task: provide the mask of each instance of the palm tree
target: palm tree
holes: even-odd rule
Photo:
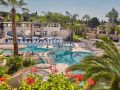
[[[71,27],[70,26],[71,31],[70,40],[70,51],[72,48],[71,43],[73,40],[73,27],[75,20],[76,22],[77,17],[79,17],[79,15],[77,14],[73,14],[73,16],[70,12],[66,11],[66,15],[70,17],[70,21]]]
[[[103,50],[104,52],[104,54],[103,55],[98,57],[99,56],[90,56],[83,59],[80,63],[81,64],[76,64],[70,67],[71,70],[77,70],[84,71],[85,80],[90,77],[91,77],[96,81],[96,85],[94,87],[93,86],[91,90],[120,90],[120,53],[119,51],[114,44],[110,39],[106,37],[102,37],[101,40],[103,41],[100,41],[96,42],[96,46]],[[103,89],[101,89],[99,88],[101,85]],[[94,89],[97,88],[98,88],[100,89]]]
[[[89,15],[85,14],[82,19],[85,21],[86,21],[86,24],[91,18]]]
[[[82,18],[83,19],[84,31],[84,38],[86,38],[87,34],[87,28],[89,25],[89,21],[90,23],[91,17],[89,15],[85,14]]]
[[[28,4],[24,3],[24,0],[0,0],[0,4],[5,6],[9,6],[12,7],[11,12],[12,25],[13,39],[14,51],[14,55],[18,55],[18,45],[17,41],[16,28],[16,19],[15,21],[16,13],[16,9],[19,8],[23,10],[27,10],[28,9],[22,7]]]

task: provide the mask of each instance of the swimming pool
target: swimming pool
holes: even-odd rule
[[[66,50],[58,50],[60,51],[55,51],[53,55],[52,53],[51,56],[55,61],[57,63],[64,63],[70,65],[75,64],[80,62],[80,60],[87,56],[92,56],[93,55],[92,52],[74,52]]]
[[[30,44],[26,45],[28,47],[20,49],[19,48],[19,52],[34,52],[35,53],[46,52],[52,49],[48,48],[41,48],[42,46],[36,44],[32,44],[28,45]],[[13,53],[13,50],[3,50],[4,55],[5,54],[8,54]]]
[[[42,46],[35,44],[29,44],[31,45],[27,45],[27,47],[22,49],[19,49],[19,52],[31,52],[38,53],[52,51],[53,53],[49,55],[55,60],[56,63],[64,63],[70,65],[77,63],[79,63],[81,59],[85,57],[85,56],[89,56],[93,55],[92,52],[73,52],[69,50],[71,48],[69,46],[65,46],[62,48],[61,49],[57,47],[51,48],[42,48]],[[11,50],[4,50],[4,53],[11,53]],[[44,63],[44,61],[40,61],[40,63]]]

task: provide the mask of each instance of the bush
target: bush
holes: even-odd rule
[[[35,64],[35,63],[30,57],[28,58],[29,57],[24,58],[20,56],[12,56],[14,57],[9,57],[8,60],[7,65],[9,68],[7,73],[10,74],[12,74],[25,67],[28,67]]]
[[[8,74],[12,74],[19,70],[21,68],[23,68],[22,61],[23,61],[21,57],[19,56],[13,56],[8,58],[7,66],[9,67],[8,72]]]
[[[48,81],[42,81],[43,78],[40,76],[35,75],[31,75],[23,81],[19,89],[20,90],[80,90],[80,87],[77,85],[76,85],[72,82],[66,77],[63,75],[50,75]]]
[[[8,71],[8,67],[6,66],[2,67],[0,67],[0,77],[3,77],[6,73]]]
[[[28,67],[35,64],[35,61],[29,59],[25,59],[23,62],[23,66],[26,67]]]
[[[73,40],[74,42],[78,42],[80,37],[79,36],[74,34],[73,36]]]

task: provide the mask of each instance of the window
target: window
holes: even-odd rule
[[[58,36],[58,32],[57,31],[53,31],[51,34],[51,36],[55,37]]]
[[[43,34],[43,36],[47,36],[47,31],[44,31]]]

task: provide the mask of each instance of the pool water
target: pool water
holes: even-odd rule
[[[19,49],[19,52],[31,52],[38,53],[52,51],[53,53],[49,55],[55,60],[56,63],[64,63],[70,65],[77,63],[79,63],[81,59],[82,59],[86,56],[92,56],[93,55],[92,52],[73,52],[69,50],[71,48],[67,46],[68,47],[64,47],[61,49],[59,48],[58,50],[58,47],[55,47],[51,49],[49,48],[41,48],[39,44],[39,48],[38,45],[34,44],[29,44],[31,45],[27,45],[27,47],[22,49]],[[4,53],[11,53],[11,50],[4,50]],[[40,60],[39,64],[40,63],[45,63],[45,61],[44,60]]]
[[[90,52],[73,52],[66,50],[60,50],[62,51],[58,50],[60,51],[55,51],[54,54],[51,55],[53,59],[54,59],[56,63],[64,63],[70,65],[78,63],[80,63],[80,60],[84,58],[86,56],[90,56],[94,55]]]
[[[52,49],[48,48],[41,48],[37,46],[39,45],[31,44],[31,45],[27,45],[27,47],[25,48],[19,49],[19,52],[32,52],[37,53],[42,52],[46,52]],[[11,50],[4,50],[3,53],[8,54],[14,52]]]

